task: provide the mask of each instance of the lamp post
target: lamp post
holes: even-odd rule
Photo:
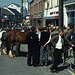
[[[22,23],[23,21],[23,0],[22,1]]]
[[[63,29],[63,0],[59,0],[59,28],[62,29]]]

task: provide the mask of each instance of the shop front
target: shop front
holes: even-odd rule
[[[58,26],[58,16],[59,12],[58,11],[58,7],[54,8],[46,10],[45,10],[44,14],[45,24],[47,26],[52,24],[56,26]]]
[[[38,14],[37,17],[37,24],[38,28],[40,25],[42,28],[42,14]]]
[[[43,26],[42,25],[42,14],[40,14],[36,15],[32,16],[34,17],[30,16],[30,24],[35,27]]]

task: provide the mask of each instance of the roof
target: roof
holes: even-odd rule
[[[12,3],[8,5],[8,6],[12,4],[16,5],[16,6],[20,7],[21,6],[15,3]]]
[[[32,0],[30,3],[30,4],[34,2],[34,0]]]
[[[6,9],[3,9],[2,7],[2,14],[5,15],[14,15]],[[1,13],[1,7],[0,9],[0,15]]]
[[[10,10],[16,15],[21,15],[21,13],[20,13],[15,9],[7,8]]]

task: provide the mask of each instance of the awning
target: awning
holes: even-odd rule
[[[53,17],[44,17],[44,19],[54,19],[54,15]]]
[[[44,19],[58,19],[58,16],[53,16],[51,17],[44,17]]]

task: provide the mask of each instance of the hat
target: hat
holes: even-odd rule
[[[43,30],[47,30],[47,27],[43,27]]]
[[[70,23],[67,25],[71,28],[73,28],[74,27],[72,23]]]

